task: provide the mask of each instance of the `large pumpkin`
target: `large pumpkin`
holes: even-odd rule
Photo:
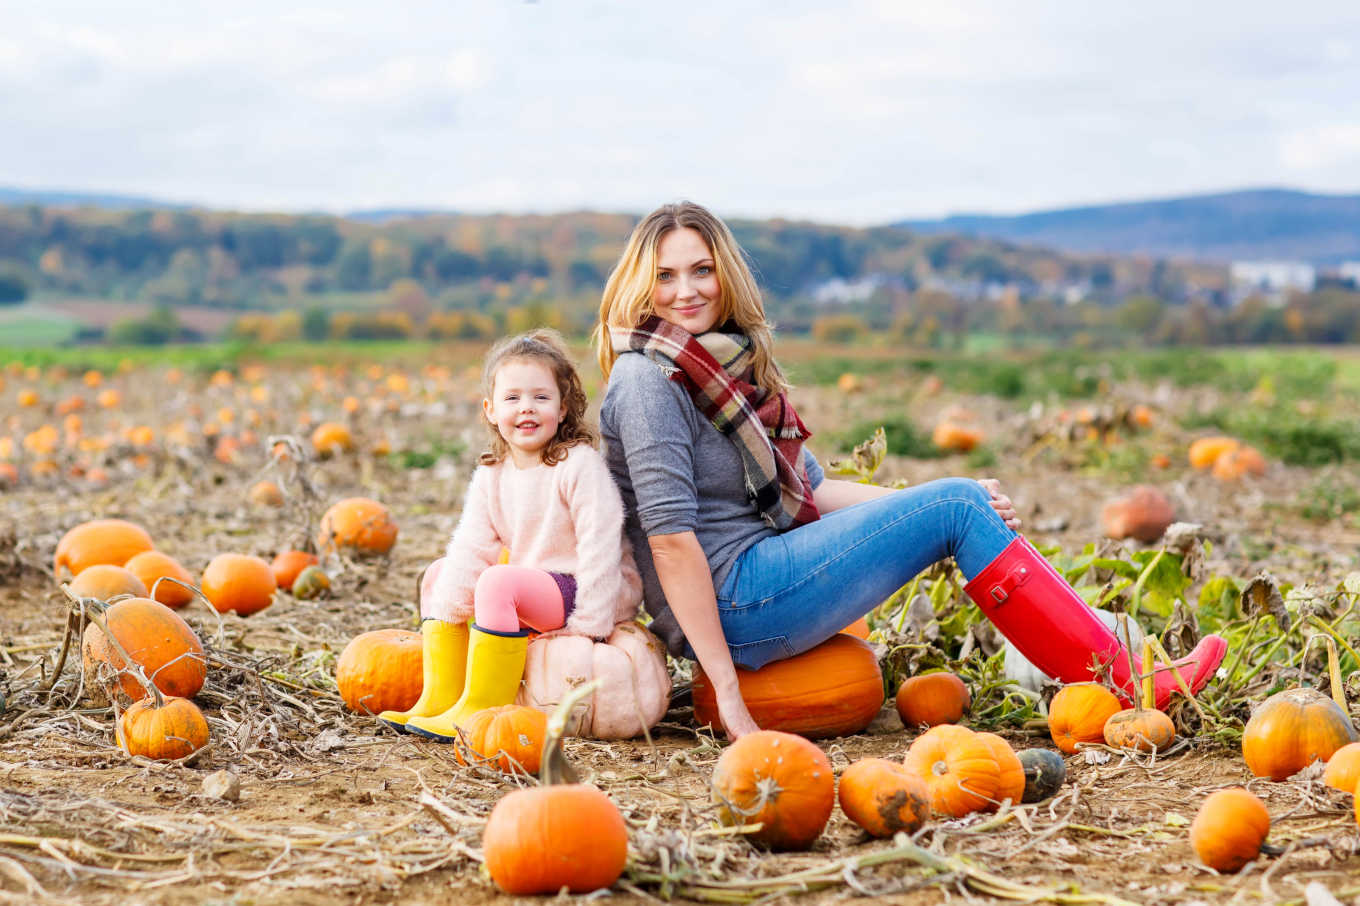
[[[475,713],[459,726],[468,746],[475,755],[492,760],[502,772],[511,772],[517,768],[530,774],[535,774],[539,771],[546,735],[547,715],[533,708],[519,705],[508,705],[484,709]]]
[[[1348,793],[1354,793],[1360,785],[1360,742],[1346,744],[1334,752],[1328,761],[1323,777],[1324,784]]]
[[[103,619],[110,632],[163,695],[190,698],[199,692],[206,678],[206,661],[203,647],[193,629],[176,613],[158,602],[145,598],[130,598],[118,602],[105,609]],[[146,696],[146,690],[137,678],[129,674],[119,674],[126,662],[99,627],[91,622],[85,629],[82,640],[82,654],[87,683],[96,696],[110,688],[115,688],[134,701]]]
[[[380,502],[367,498],[357,497],[341,500],[328,509],[321,520],[317,538],[317,547],[324,552],[339,550],[355,556],[368,556],[385,554],[394,546],[399,529],[387,510]]]
[[[186,605],[194,599],[194,592],[184,585],[193,585],[193,576],[175,559],[161,552],[149,550],[137,554],[125,563],[125,568],[139,578],[147,587],[149,597],[173,609],[177,609]]]
[[[550,713],[568,691],[598,677],[605,682],[572,713],[563,734],[604,740],[636,737],[657,724],[668,710],[671,687],[664,649],[659,640],[641,624],[632,621],[619,624],[604,643],[583,636],[563,635],[530,641],[528,648],[523,682],[515,702]]]
[[[151,697],[133,703],[122,715],[116,727],[116,737],[120,746],[131,755],[160,760],[176,760],[188,756],[209,743],[210,735],[206,719],[194,703],[184,698],[166,697],[160,705]]]
[[[841,775],[837,794],[841,809],[850,820],[874,837],[890,837],[899,832],[914,833],[930,818],[930,792],[924,780],[898,763],[883,758],[865,758],[850,765]]]
[[[1026,785],[1026,771],[1018,755],[1007,741],[997,734],[988,732],[977,732],[976,736],[987,744],[998,765],[998,785],[993,797],[995,801],[988,809],[997,809],[1003,801],[1008,800],[1014,805],[1020,804],[1024,796]]]
[[[1098,683],[1078,683],[1065,686],[1054,696],[1049,706],[1049,724],[1051,737],[1058,748],[1067,754],[1075,754],[1077,743],[1098,743],[1104,741],[1104,725],[1109,718],[1123,709],[1117,697],[1108,689]]]
[[[866,642],[841,632],[805,653],[770,663],[756,671],[736,669],[741,693],[754,722],[763,729],[795,733],[812,739],[848,735],[862,731],[878,714],[884,702],[882,675],[874,652]],[[699,725],[709,724],[717,731],[724,731],[712,686],[701,668],[696,665],[693,684],[695,719]]]
[[[66,567],[72,575],[77,575],[89,566],[100,564],[123,565],[136,554],[154,547],[151,537],[141,526],[121,519],[103,519],[82,523],[67,531],[59,541],[54,556],[54,573],[60,576],[62,566]]]
[[[554,894],[564,887],[577,894],[611,886],[620,877],[627,861],[627,828],[617,808],[603,792],[591,786],[573,784],[520,789],[503,796],[493,809],[484,830],[483,849],[486,867],[492,879],[504,892],[513,895]]]
[[[350,641],[340,655],[336,667],[336,682],[341,697],[350,709],[361,713],[376,714],[386,710],[408,711],[420,697],[423,684],[423,655],[421,634],[408,630],[384,629],[363,633]]]
[[[204,570],[200,586],[204,595],[216,610],[223,613],[234,612],[244,617],[270,606],[277,586],[274,574],[268,563],[258,557],[234,553],[224,553],[216,556]]]
[[[988,808],[995,796],[1000,782],[1000,769],[988,743],[969,729],[954,724],[944,724],[932,728],[917,738],[910,747],[904,759],[905,768],[924,779],[930,791],[932,808],[936,813],[959,818],[971,812]]]
[[[1359,738],[1349,716],[1331,699],[1314,689],[1296,688],[1275,694],[1256,707],[1244,728],[1242,742],[1244,759],[1254,775],[1282,781],[1318,760],[1328,761],[1335,751]]]
[[[83,570],[70,582],[69,589],[72,594],[81,598],[92,598],[106,602],[118,596],[144,597],[148,596],[148,589],[141,579],[124,567],[111,564],[96,564]]]
[[[829,760],[819,747],[803,737],[779,731],[763,730],[743,736],[722,753],[712,773],[711,788],[713,799],[719,806],[719,820],[728,827],[760,823],[760,829],[750,833],[748,838],[777,850],[806,850],[822,832],[835,804],[835,781]]]
[[[1212,793],[1201,806],[1190,827],[1190,841],[1197,855],[1204,864],[1220,872],[1235,872],[1257,857],[1270,829],[1270,818],[1264,803],[1253,794],[1243,788],[1229,788]]]

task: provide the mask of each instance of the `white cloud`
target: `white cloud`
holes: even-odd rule
[[[1346,164],[1353,166],[1360,166],[1360,122],[1327,124],[1310,128],[1284,136],[1281,146],[1281,157],[1286,166],[1295,171],[1311,171]]]

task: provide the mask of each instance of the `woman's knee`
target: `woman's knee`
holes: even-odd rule
[[[938,487],[939,496],[943,498],[961,500],[986,507],[990,506],[990,494],[977,480],[963,477],[948,477],[931,482],[932,486]]]

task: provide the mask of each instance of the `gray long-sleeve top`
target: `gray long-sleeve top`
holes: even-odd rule
[[[720,433],[696,407],[682,384],[669,379],[660,366],[638,353],[622,353],[613,367],[601,408],[601,429],[608,468],[620,491],[625,511],[625,526],[643,581],[644,605],[653,618],[652,629],[676,657],[693,657],[660,587],[647,540],[650,536],[693,531],[707,558],[716,593],[739,555],[751,546],[778,532],[766,524],[747,495],[740,454],[731,440]],[[812,487],[816,489],[824,479],[823,468],[804,446],[804,460]]]

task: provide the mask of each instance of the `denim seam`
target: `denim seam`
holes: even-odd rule
[[[984,508],[971,499],[965,498],[943,498],[927,502],[911,510],[901,514],[870,534],[865,536],[857,543],[840,551],[836,556],[823,563],[820,567],[805,575],[797,581],[783,588],[740,608],[730,608],[734,610],[739,610],[768,603],[776,597],[793,591],[812,580],[852,551],[893,527],[903,520],[917,515],[938,505],[952,503],[961,503],[983,514],[993,511]]]

